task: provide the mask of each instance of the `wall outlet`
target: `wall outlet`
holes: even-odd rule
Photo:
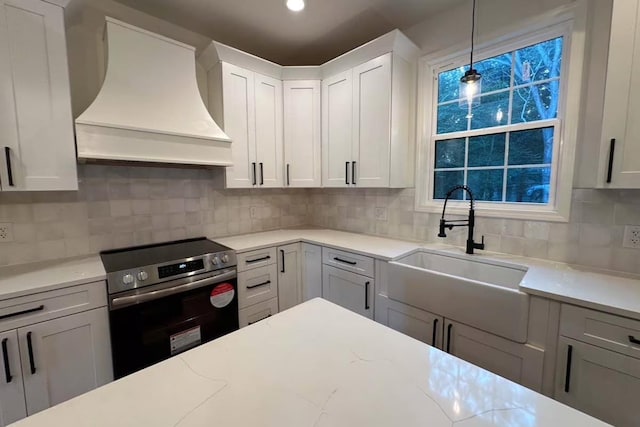
[[[385,221],[387,221],[387,208],[383,207],[376,207],[374,211],[374,215],[376,220]]]
[[[628,248],[636,249],[640,249],[640,226],[626,226],[623,241],[623,247]]]
[[[259,219],[259,211],[258,207],[254,206],[250,207],[250,215],[251,219]]]
[[[0,223],[0,243],[4,243],[13,242],[14,238],[13,233],[13,224],[11,223]]]

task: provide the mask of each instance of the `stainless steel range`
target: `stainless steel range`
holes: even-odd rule
[[[101,257],[107,274],[114,373],[117,379],[203,343],[214,339],[238,329],[238,318],[236,256],[232,250],[204,238],[192,239],[102,252]]]

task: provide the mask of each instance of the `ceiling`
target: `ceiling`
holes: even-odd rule
[[[307,8],[299,13],[290,12],[285,6],[285,0],[116,0],[128,6],[242,50],[283,65],[318,65],[381,35],[395,28],[407,28],[442,10],[468,0],[306,0]]]

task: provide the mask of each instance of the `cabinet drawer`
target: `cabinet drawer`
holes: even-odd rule
[[[568,337],[637,358],[640,358],[640,321],[625,318],[584,308],[563,304],[561,314],[560,335]]]
[[[239,308],[245,308],[254,304],[278,297],[277,284],[278,273],[276,264],[266,266],[252,269],[238,274],[238,300]]]
[[[239,324],[240,328],[256,323],[278,313],[278,302],[277,298],[273,298],[273,299],[259,303],[249,307],[239,310]]]
[[[256,268],[268,265],[275,264],[277,260],[276,255],[276,248],[274,247],[254,251],[237,254],[237,268],[239,272],[245,271]]]
[[[0,332],[68,315],[106,306],[107,302],[105,282],[101,281],[82,285],[76,286],[0,301]]]
[[[322,247],[323,264],[330,265],[345,270],[354,272],[358,274],[373,278],[374,276],[374,262],[373,258],[331,248]]]

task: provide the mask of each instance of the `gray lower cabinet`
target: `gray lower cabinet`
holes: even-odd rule
[[[5,426],[23,418],[27,415],[23,380],[19,349],[17,329],[0,333],[0,341],[2,348],[2,370],[0,380],[0,426]]]
[[[373,319],[373,305],[375,284],[372,278],[336,268],[328,265],[323,265],[322,270],[322,292],[323,298],[368,318]]]

